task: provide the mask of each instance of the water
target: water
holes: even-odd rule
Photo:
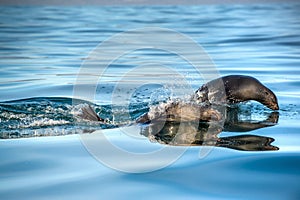
[[[0,8],[0,49],[1,53],[0,70],[0,115],[1,183],[0,194],[3,199],[75,198],[80,199],[118,198],[128,196],[139,198],[182,198],[228,199],[245,198],[300,199],[300,193],[298,185],[300,174],[299,140],[300,98],[299,87],[300,29],[299,16],[300,4],[282,4],[186,6],[110,7],[37,7],[21,6]],[[274,91],[278,98],[280,108],[279,112],[274,112],[255,102],[248,102],[239,106],[234,118],[238,118],[237,126],[212,126],[202,125],[195,136],[192,124],[181,124],[181,133],[177,135],[176,142],[170,143],[171,129],[179,129],[177,124],[167,124],[160,135],[151,136],[151,131],[157,127],[133,124],[134,120],[147,111],[149,106],[165,100],[170,96],[175,95],[173,90],[181,87],[177,96],[184,97],[186,91],[194,91],[207,80],[198,75],[189,63],[174,54],[156,49],[143,49],[123,55],[113,62],[105,73],[102,80],[98,81],[98,72],[89,72],[84,74],[82,82],[78,83],[77,76],[81,66],[90,62],[90,53],[98,44],[123,31],[145,27],[146,26],[167,28],[186,34],[202,46],[212,59],[220,75],[239,74],[254,76]],[[129,152],[140,153],[147,153],[169,148],[173,151],[184,151],[182,155],[165,168],[161,166],[164,160],[154,156],[149,162],[142,162],[137,159],[123,160],[127,168],[140,172],[158,168],[162,169],[149,173],[133,174],[120,172],[111,168],[124,169],[121,161],[114,166],[99,162],[92,157],[83,146],[81,133],[86,136],[105,136],[108,141]],[[74,116],[86,105],[91,105],[100,116],[112,123],[106,125],[84,121]],[[96,79],[97,83],[93,100],[84,95],[74,98],[73,87],[92,87]],[[157,66],[170,66],[187,81],[190,88],[181,85],[181,78],[166,71],[158,78],[154,72]],[[143,66],[143,70],[150,74],[141,81],[149,80],[153,82],[140,87],[138,83],[143,71],[131,71],[137,66]],[[179,49],[183,49],[185,44],[175,40],[169,42]],[[111,52],[119,54],[121,43],[112,47]],[[192,58],[197,57],[193,49],[187,49],[186,53]],[[99,59],[101,64],[106,64],[110,57]],[[155,81],[167,80],[164,86]],[[114,156],[114,152],[107,152],[106,157]],[[128,79],[123,79],[126,72]],[[184,146],[192,144],[192,148]]]

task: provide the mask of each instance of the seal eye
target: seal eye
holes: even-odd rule
[[[269,95],[270,94],[266,91],[265,90],[265,95]]]

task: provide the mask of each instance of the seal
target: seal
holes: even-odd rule
[[[201,86],[195,93],[194,99],[199,103],[207,102],[211,103],[224,103],[233,104],[247,101],[254,100],[261,103],[269,108],[273,110],[278,110],[279,108],[277,98],[275,94],[258,80],[250,76],[240,75],[228,75],[211,81]]]
[[[195,93],[189,102],[179,101],[175,101],[163,102],[150,108],[149,112],[145,113],[136,120],[136,123],[146,123],[164,121],[171,122],[194,121],[218,121],[222,119],[222,114],[210,106],[216,104],[233,104],[251,100],[254,100],[259,102],[273,110],[278,110],[279,108],[276,95],[259,81],[253,77],[242,75],[229,75],[211,81],[201,86]],[[81,118],[92,121],[99,121],[105,123],[107,121],[98,116],[92,108],[89,106],[82,109]]]

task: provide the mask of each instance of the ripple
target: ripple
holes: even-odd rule
[[[1,160],[0,166],[1,176],[1,183],[0,191],[2,199],[42,199],[46,196],[53,199],[69,199],[73,197],[81,199],[113,198],[117,199],[127,196],[137,199],[145,198],[145,194],[152,198],[225,199],[299,199],[299,140],[300,99],[299,64],[300,27],[298,3],[251,4],[237,5],[140,6],[0,6],[0,50],[1,54],[0,67],[0,137],[7,139],[0,140]],[[210,55],[221,75],[242,74],[253,76],[257,78],[273,90],[278,97],[280,106],[278,124],[259,129],[253,130],[247,134],[243,132],[224,132],[220,134],[221,139],[253,137],[275,139],[272,145],[280,147],[278,151],[268,152],[243,152],[220,147],[214,148],[206,158],[198,158],[205,146],[188,148],[185,154],[170,166],[156,172],[136,175],[120,173],[98,163],[83,147],[75,134],[91,133],[101,128],[108,138],[130,151],[141,153],[145,149],[163,148],[161,144],[149,142],[147,138],[137,140],[124,134],[124,130],[113,126],[103,127],[97,123],[78,121],[74,116],[82,106],[91,105],[100,116],[112,119],[111,94],[121,77],[122,69],[130,70],[149,62],[169,66],[185,74],[185,78],[196,89],[203,84],[203,79],[190,68],[189,63],[183,61],[175,54],[151,50],[141,50],[124,56],[110,65],[108,73],[102,77],[107,80],[96,88],[96,104],[78,100],[76,105],[72,104],[73,89],[78,71],[82,62],[87,62],[90,52],[102,42],[123,31],[150,26],[161,26],[186,34],[205,48]],[[140,74],[133,74],[129,77],[132,81],[122,82],[125,86],[120,89],[120,96],[132,92],[130,108],[117,107],[116,112],[123,120],[125,111],[130,110],[132,119],[148,111],[149,104],[155,104],[157,100],[164,101],[171,92],[162,90],[160,85],[129,87]],[[255,122],[266,119],[270,111],[259,104],[249,102],[239,105],[239,117],[248,122]],[[88,73],[84,75],[87,86],[97,73]],[[110,54],[119,52],[119,44],[113,42]],[[107,63],[107,58],[93,62],[94,67]],[[134,168],[139,161],[135,160],[127,163]],[[170,74],[156,78],[171,80]],[[185,43],[173,42],[179,48],[184,47]],[[196,58],[197,56],[192,48],[188,53]],[[232,146],[232,140],[224,140],[228,146]],[[233,140],[240,144],[243,145],[244,140]],[[207,66],[200,66],[203,74]],[[151,161],[154,165],[159,159]]]

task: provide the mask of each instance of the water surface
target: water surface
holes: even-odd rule
[[[124,196],[150,198],[203,198],[207,199],[236,198],[258,199],[262,198],[281,199],[299,199],[300,195],[298,181],[300,176],[299,165],[300,139],[299,130],[300,108],[299,77],[300,33],[299,4],[282,4],[186,6],[94,7],[40,7],[20,6],[0,8],[0,115],[1,185],[0,194],[3,199],[41,199],[66,198],[83,199],[117,198]],[[238,119],[253,124],[263,122],[264,127],[246,131],[223,130],[215,136],[221,139],[221,146],[215,148],[205,157],[199,156],[209,145],[191,147],[173,164],[156,172],[141,174],[129,174],[116,171],[98,162],[89,154],[81,143],[79,133],[90,133],[103,128],[101,133],[114,143],[133,153],[150,152],[166,147],[157,140],[150,140],[137,124],[127,132],[120,128],[79,121],[74,116],[83,105],[91,104],[98,114],[112,121],[111,95],[124,73],[137,66],[155,62],[162,63],[173,68],[183,74],[194,90],[204,83],[203,78],[198,76],[188,63],[172,53],[146,49],[122,56],[113,62],[101,83],[96,89],[96,97],[94,102],[85,101],[84,95],[73,105],[73,90],[80,67],[88,58],[91,51],[101,42],[116,34],[129,29],[142,28],[147,26],[169,28],[187,35],[203,46],[212,59],[220,75],[239,74],[254,76],[275,92],[278,98],[280,109],[277,114],[276,123],[268,121],[273,112],[258,103],[250,102],[239,106]],[[117,108],[115,117],[123,123],[130,123],[147,110],[149,105],[164,99],[171,93],[172,86],[165,87],[155,84],[151,84],[136,90],[130,99],[130,119],[123,118],[124,108]],[[241,143],[232,143],[232,136],[235,142],[246,136],[267,139],[275,149],[270,150],[233,148]],[[126,95],[133,82],[124,81],[119,96]],[[89,73],[85,75],[87,83],[96,75]],[[135,160],[130,166],[140,166],[139,160]],[[112,51],[118,51],[117,44]],[[169,78],[167,74],[160,79]],[[160,163],[156,159],[152,164]],[[138,77],[142,74],[134,74]]]

